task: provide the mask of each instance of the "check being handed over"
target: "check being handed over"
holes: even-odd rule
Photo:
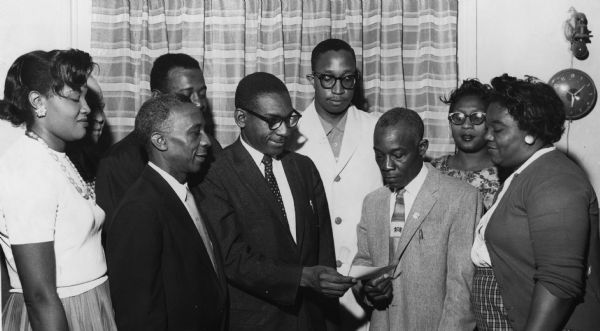
[[[354,278],[358,280],[365,280],[377,278],[386,273],[390,276],[392,276],[397,265],[398,264],[394,264],[381,267],[364,266],[358,265],[352,265],[349,271],[348,276]]]

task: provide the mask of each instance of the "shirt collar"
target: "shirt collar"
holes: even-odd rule
[[[245,140],[241,137],[240,136],[240,140],[242,144],[242,145],[249,153],[251,157],[257,166],[260,168],[264,155],[263,153],[257,150],[244,141]],[[278,160],[274,158],[273,157],[273,161],[275,162]]]
[[[151,167],[160,175],[161,175],[173,190],[180,199],[180,200],[184,201],[186,200],[188,188],[187,183],[182,184],[179,182],[171,175],[150,161],[148,163],[150,167]]]
[[[345,126],[347,119],[348,115],[348,111],[346,111],[343,115],[343,116],[340,120],[336,125],[334,125],[329,122],[325,120],[317,113],[317,115],[322,125],[326,135],[328,134],[334,129],[342,133],[344,132]]]
[[[419,172],[404,188],[404,190],[408,193],[412,195],[416,195],[418,193],[422,186],[427,176],[428,172],[427,168],[423,163]]]

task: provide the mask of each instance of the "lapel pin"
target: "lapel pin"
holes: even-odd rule
[[[413,219],[418,219],[420,215],[420,213],[416,212],[413,214]]]

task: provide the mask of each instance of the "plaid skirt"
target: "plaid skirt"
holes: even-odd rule
[[[115,331],[117,330],[114,318],[114,313],[110,297],[108,280],[98,286],[79,295],[74,296],[61,299],[65,312],[68,325],[70,331]],[[6,304],[2,317],[2,330],[7,331],[32,331],[22,293],[11,293]]]
[[[513,330],[509,322],[508,316],[504,306],[503,299],[500,293],[498,285],[492,268],[480,267],[476,267],[472,285],[471,300],[476,321],[478,331],[505,331]]]

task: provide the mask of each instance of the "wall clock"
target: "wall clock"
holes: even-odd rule
[[[579,119],[587,115],[594,107],[597,100],[597,90],[593,81],[589,75],[582,71],[577,69],[564,69],[553,75],[549,82],[561,99],[565,107],[566,117],[567,120],[574,120]]]

